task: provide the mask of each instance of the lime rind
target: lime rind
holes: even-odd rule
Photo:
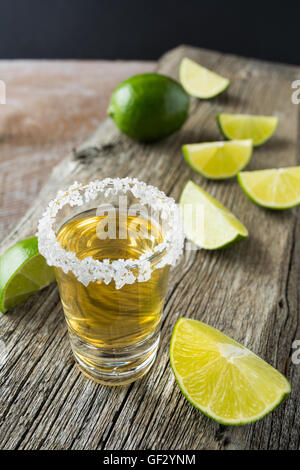
[[[179,74],[180,81],[186,92],[190,95],[200,99],[210,99],[217,96],[228,88],[231,82],[226,78],[202,66],[196,62],[188,58],[183,58],[180,65]],[[202,87],[198,84],[202,82]]]
[[[186,183],[179,200],[179,204],[182,210],[185,234],[187,238],[200,248],[208,250],[215,250],[224,248],[244,239],[248,236],[248,230],[227,208],[201,188],[190,180]],[[203,225],[200,227],[195,227],[194,215],[198,205],[203,206],[198,211],[203,210]],[[192,214],[183,207],[187,204],[191,206]]]
[[[251,159],[253,151],[253,145],[251,139],[247,139],[243,140],[234,140],[226,142],[219,141],[215,142],[208,142],[196,144],[186,144],[182,146],[182,151],[185,159],[188,164],[191,168],[202,176],[208,179],[215,180],[221,180],[233,178],[235,176],[248,165]],[[211,156],[211,161],[217,157],[218,148],[225,148],[226,150],[231,147],[233,151],[235,146],[240,148],[245,147],[245,151],[242,159],[238,162],[236,162],[236,167],[233,171],[229,172],[225,172],[217,175],[212,172],[209,173],[207,172],[193,161],[193,149],[197,149],[201,151],[201,148],[205,149],[205,146],[211,146],[211,148],[216,148],[215,154]],[[225,154],[223,159],[226,165]],[[216,163],[217,170],[219,165]],[[237,159],[232,158],[233,161]]]
[[[259,197],[255,196],[249,187],[244,180],[244,175],[249,173],[253,174],[259,174],[277,171],[278,172],[287,170],[292,171],[290,170],[296,169],[300,171],[300,167],[289,167],[287,168],[276,169],[266,170],[261,170],[250,172],[239,172],[237,175],[237,179],[240,186],[247,197],[253,202],[257,205],[266,209],[275,210],[273,211],[287,210],[300,205],[300,184],[299,185],[299,192],[298,197],[285,204],[278,204],[267,202]],[[298,182],[300,183],[300,177]]]
[[[267,142],[273,135],[277,128],[279,120],[276,116],[249,115],[245,114],[233,114],[219,113],[216,118],[218,126],[222,135],[228,140],[247,139],[252,139],[254,148],[260,146]],[[256,125],[259,120],[263,124],[268,121],[273,123],[270,127],[270,131],[264,134],[266,135],[258,140],[250,133],[247,133],[243,135],[239,134],[234,135],[227,130],[224,121],[227,117],[233,120],[240,121],[239,126],[236,126],[236,130],[237,128],[241,129],[241,121],[244,121],[243,124],[256,121]]]
[[[177,383],[184,397],[197,409],[201,411],[204,415],[223,425],[236,426],[249,424],[260,420],[274,410],[291,392],[291,386],[288,380],[278,371],[268,364],[266,364],[269,368],[274,370],[278,375],[286,384],[286,389],[281,392],[278,396],[278,399],[268,406],[265,407],[264,412],[244,419],[225,419],[211,411],[208,407],[203,406],[191,398],[184,385],[181,376],[177,372],[173,355],[174,348],[173,347],[180,322],[186,321],[202,323],[196,320],[188,319],[182,317],[178,319],[173,329],[170,345],[170,363]],[[243,350],[247,351],[253,357],[255,357],[259,360],[265,362],[254,353],[230,338],[227,335],[221,334],[232,343]],[[209,326],[210,329],[220,334],[219,330]]]

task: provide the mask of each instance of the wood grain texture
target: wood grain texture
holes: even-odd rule
[[[118,61],[40,61],[28,60],[6,61],[0,60],[0,79],[6,83],[6,105],[0,105],[0,241],[15,224],[35,199],[53,167],[75,147],[88,138],[105,118],[110,95],[113,89],[124,79],[134,74],[152,71],[156,65],[152,62]]]
[[[0,318],[0,332],[6,355],[1,368],[0,447],[4,449],[275,449],[299,449],[300,413],[300,366],[291,362],[293,340],[300,339],[299,319],[300,243],[299,236],[299,209],[277,214],[257,207],[246,198],[235,180],[219,183],[206,181],[187,166],[181,154],[181,144],[220,139],[215,117],[219,111],[276,114],[281,118],[278,130],[270,142],[255,151],[248,169],[255,169],[299,164],[299,129],[298,106],[291,104],[291,82],[300,72],[298,68],[264,63],[187,47],[180,47],[166,54],[159,63],[158,70],[173,77],[178,77],[178,66],[182,56],[187,56],[228,77],[231,81],[230,90],[212,101],[191,100],[189,119],[180,131],[161,142],[149,145],[138,144],[120,135],[112,122],[107,120],[90,140],[58,165],[28,212],[1,245],[1,251],[18,239],[34,233],[37,221],[48,201],[57,191],[75,180],[86,181],[93,178],[134,176],[157,186],[168,195],[178,198],[187,180],[192,179],[216,197],[237,215],[250,230],[250,239],[221,252],[186,251],[178,267],[172,270],[165,307],[161,342],[158,357],[151,372],[140,381],[126,387],[110,388],[97,385],[85,379],[75,366],[69,345],[61,307],[56,287],[51,286]],[[168,351],[172,328],[180,315],[195,318],[208,323],[241,342],[285,374],[292,383],[292,394],[278,409],[262,420],[252,425],[229,428],[215,423],[192,407],[184,398],[176,385],[168,360]]]

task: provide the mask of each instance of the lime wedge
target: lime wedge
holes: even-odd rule
[[[0,256],[0,310],[3,314],[9,309],[20,303],[40,289],[55,281],[54,270],[47,265],[45,259],[39,254],[37,238],[33,237],[21,241],[10,247],[5,253]]]
[[[275,131],[278,123],[278,118],[273,116],[263,116],[240,114],[219,114],[216,118],[222,133],[226,138],[231,140],[236,139],[252,139],[254,146],[259,146],[269,140]]]
[[[270,169],[247,172],[242,172],[238,174],[238,180],[240,185],[248,197],[253,201],[259,205],[270,209],[281,210],[291,208],[300,204],[300,166],[296,167],[291,167],[275,169]]]
[[[203,176],[210,179],[226,179],[234,176],[247,165],[250,160],[252,153],[252,140],[235,140],[237,141],[221,142],[213,142],[184,145],[182,148],[184,156],[187,162],[192,168]]]
[[[214,97],[224,91],[229,85],[229,80],[209,70],[195,62],[187,58],[183,58],[180,65],[180,72],[179,70],[180,82],[187,93],[198,98],[206,99]]]
[[[182,209],[184,228],[186,237],[198,246],[205,249],[210,250],[219,249],[248,236],[248,232],[245,226],[226,208],[219,202],[190,180],[186,185],[181,195],[179,203]]]
[[[199,321],[184,318],[180,318],[176,324],[173,331],[170,348],[170,361],[177,382],[183,394],[193,405],[204,413],[218,422],[227,425],[242,425],[258,420],[273,410],[290,392],[290,385],[286,378],[275,369],[249,350],[218,330]]]

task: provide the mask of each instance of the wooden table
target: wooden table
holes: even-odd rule
[[[0,61],[0,79],[6,83],[6,105],[0,105],[0,239],[1,241],[33,202],[52,169],[61,159],[75,147],[89,137],[105,118],[110,95],[113,89],[124,79],[134,74],[152,71],[156,64],[151,62],[96,61]]]
[[[218,111],[279,114],[281,124],[271,141],[255,151],[249,169],[299,164],[299,107],[291,102],[291,82],[300,75],[300,68],[265,63],[188,47],[180,47],[166,54],[158,64],[158,71],[178,78],[178,66],[182,57],[187,56],[230,78],[231,86],[227,92],[210,101],[191,100],[189,119],[180,131],[163,141],[150,145],[137,144],[121,135],[110,120],[104,121],[91,139],[61,160],[65,150],[77,145],[96,124],[90,120],[102,118],[95,103],[104,81],[110,90],[121,77],[120,63],[115,65],[114,83],[108,78],[109,64],[89,63],[70,63],[69,80],[64,79],[68,69],[66,63],[19,63],[1,65],[22,84],[22,76],[30,75],[35,90],[33,103],[27,93],[26,101],[29,112],[16,111],[14,118],[8,115],[1,147],[3,155],[10,155],[11,161],[2,156],[2,169],[13,169],[1,190],[3,198],[9,187],[15,201],[6,214],[2,214],[2,234],[10,222],[10,213],[15,205],[17,215],[26,208],[28,193],[33,203],[25,215],[2,242],[0,252],[12,243],[35,232],[37,222],[46,204],[58,189],[76,180],[84,181],[93,178],[133,176],[157,186],[169,195],[178,198],[186,181],[191,178],[220,200],[242,220],[250,230],[249,239],[226,250],[214,252],[198,251],[186,252],[179,266],[172,271],[165,308],[161,343],[157,360],[151,372],[140,381],[125,387],[103,387],[85,379],[75,366],[69,345],[61,306],[56,286],[51,286],[0,318],[0,338],[4,347],[0,380],[0,448],[8,449],[299,449],[300,366],[292,362],[292,345],[295,339],[300,339],[299,322],[300,241],[298,208],[280,214],[258,208],[246,198],[235,181],[213,183],[205,180],[190,169],[182,158],[181,145],[185,143],[221,139],[214,117]],[[169,365],[168,354],[171,331],[179,315],[201,319],[238,340],[287,375],[292,384],[292,392],[289,398],[271,414],[257,423],[242,427],[225,427],[217,424],[193,408],[180,393]],[[124,64],[125,75],[152,68],[152,64]],[[36,190],[46,178],[54,161],[59,162],[38,197]],[[49,74],[57,76],[51,93],[45,90],[49,83]],[[23,172],[24,190],[16,175],[17,169]],[[99,73],[99,84],[92,76]]]

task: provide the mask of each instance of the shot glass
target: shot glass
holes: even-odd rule
[[[40,253],[44,256],[48,264],[54,267],[62,304],[68,328],[70,341],[74,356],[82,372],[91,379],[105,385],[123,385],[139,379],[150,369],[156,357],[160,336],[160,329],[170,266],[175,266],[182,253],[184,238],[180,212],[175,201],[156,188],[132,178],[107,178],[84,184],[75,183],[65,191],[59,191],[55,199],[51,201],[39,223],[37,235]]]

